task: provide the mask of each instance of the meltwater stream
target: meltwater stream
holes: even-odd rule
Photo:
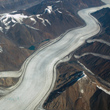
[[[68,31],[67,33],[63,35],[63,36],[60,40],[56,40],[56,42],[52,43],[39,51],[34,53],[33,57],[29,57],[22,67],[24,74],[23,73],[24,76],[22,80],[20,80],[21,82],[21,84],[13,91],[5,96],[1,98],[0,103],[0,110],[42,110],[42,105],[45,100],[48,96],[52,89],[53,88],[56,77],[55,78],[56,74],[55,69],[58,62],[59,61],[71,52],[76,49],[80,46],[89,38],[95,35],[100,31],[100,27],[98,21],[91,15],[89,14],[91,13],[101,9],[105,7],[110,7],[109,5],[104,5],[104,6],[92,8],[84,9],[78,12],[79,16],[85,21],[86,25],[86,26],[82,28],[78,28],[75,30]],[[3,93],[7,92],[7,90],[4,90]],[[13,73],[10,72],[10,77]],[[21,73],[19,74],[22,74],[22,70]],[[1,76],[2,77],[3,73]]]

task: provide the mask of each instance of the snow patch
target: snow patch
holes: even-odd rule
[[[16,23],[18,22],[14,19],[12,19],[13,24],[14,23]]]
[[[18,11],[12,11],[12,13],[16,13]]]
[[[1,27],[0,26],[0,31],[3,32],[3,28]]]
[[[2,27],[0,30],[0,31],[4,32],[2,31],[6,31],[10,29],[10,27],[14,27],[15,25],[15,24],[19,23],[22,24],[24,18],[25,19],[29,17],[23,14],[14,14],[4,13],[6,14],[2,14],[0,18],[0,20]]]
[[[50,25],[52,24],[47,20],[49,19],[45,19],[46,22]]]
[[[84,90],[82,89],[79,91],[82,93],[84,93]]]
[[[33,18],[31,18],[29,19],[35,23],[32,24],[36,24],[37,21]]]
[[[13,27],[17,24],[13,24],[12,27]]]
[[[11,22],[12,21],[9,21],[5,23],[5,26],[9,26]]]
[[[47,6],[47,9],[46,7],[45,12],[48,12],[50,15],[52,12],[52,6]]]
[[[85,79],[86,81],[87,77],[87,76],[83,70],[83,74],[84,76],[83,77],[78,79],[79,82],[82,78],[84,80]]]
[[[24,49],[24,47],[20,47],[18,48]]]
[[[9,30],[10,28],[10,26],[5,27],[6,30]]]
[[[28,18],[29,17],[23,14],[18,14],[12,15],[14,14],[10,14],[6,13],[8,14],[3,14],[5,15],[1,17],[0,21],[2,21],[5,25],[8,21],[8,20],[12,19],[12,22],[15,22],[13,23],[17,22],[21,24],[24,18]]]
[[[59,13],[63,13],[62,12],[58,10]]]
[[[78,97],[79,99],[83,97]]]
[[[33,20],[33,24],[35,24],[37,22],[32,16],[28,16],[23,14],[16,14],[8,13],[4,13],[6,14],[2,14],[0,18],[0,21],[2,25],[2,28],[0,28],[0,31],[5,32],[7,32],[10,28],[15,26],[17,23],[22,24],[23,24],[23,20],[29,18],[32,22]],[[42,22],[45,26],[45,20],[44,22],[43,18],[40,18],[38,14],[38,18],[42,20]],[[28,27],[35,30],[39,30],[35,28],[28,25],[25,25]],[[48,22],[49,24],[49,21]]]
[[[75,55],[73,56],[77,59],[81,58],[79,57],[81,56]]]
[[[0,53],[4,52],[3,51],[2,47],[0,45]]]
[[[37,17],[37,18],[41,20],[43,25],[46,26],[45,21],[44,19],[40,17],[42,15],[40,14],[39,14],[35,16]]]
[[[58,8],[55,10],[59,12],[57,13],[62,13],[61,10],[60,12]]]
[[[92,83],[96,85],[95,81],[94,83],[93,81]]]
[[[56,3],[63,2],[59,0],[57,1],[56,2]]]
[[[60,94],[63,92],[56,92]]]
[[[84,77],[82,78],[87,78],[87,76],[83,70]]]
[[[93,75],[95,74],[91,71],[84,65],[80,62],[78,60],[78,62],[82,67]]]
[[[40,30],[29,25],[26,25],[27,27],[33,29],[37,31],[38,30]]]
[[[61,14],[63,12],[59,11],[58,7],[55,11],[56,13],[56,11]]]
[[[109,95],[110,95],[110,91],[107,90],[102,87],[97,85],[97,89],[98,88]]]

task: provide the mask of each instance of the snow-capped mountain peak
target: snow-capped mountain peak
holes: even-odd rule
[[[25,19],[29,17],[23,14],[16,14],[4,13],[6,14],[2,14],[0,18],[0,25],[3,27],[0,27],[0,31],[3,31],[1,32],[9,30],[11,28],[9,27],[13,27],[15,24],[19,23],[22,24],[24,18]]]
[[[5,14],[1,17],[0,21],[1,21],[5,24],[11,19],[13,23],[22,23],[22,22],[24,18],[28,18],[28,16],[21,14]]]

